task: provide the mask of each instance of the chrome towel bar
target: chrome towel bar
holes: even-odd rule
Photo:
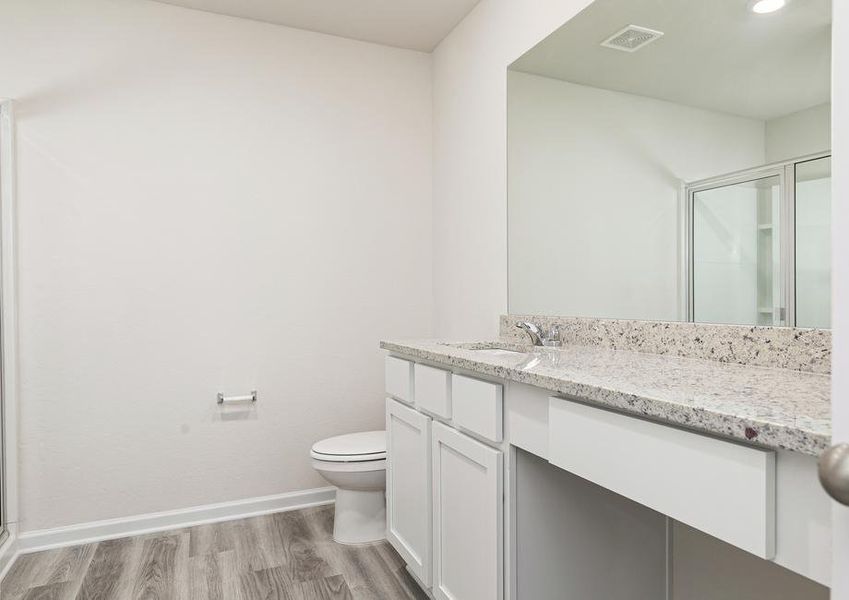
[[[217,404],[231,403],[246,402],[250,401],[256,403],[258,395],[256,390],[252,390],[249,395],[235,396],[225,396],[223,392],[219,392],[217,395]]]

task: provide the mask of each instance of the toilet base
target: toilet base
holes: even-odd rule
[[[380,541],[385,539],[386,525],[386,506],[384,490],[368,491],[349,490],[337,489],[336,497],[333,539],[340,544],[362,544]]]

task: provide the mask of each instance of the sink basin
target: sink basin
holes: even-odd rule
[[[472,351],[479,354],[483,354],[488,356],[499,357],[506,357],[524,354],[524,353],[519,351],[500,348],[473,348]]]
[[[444,342],[445,345],[473,352],[477,354],[493,357],[509,357],[522,356],[527,354],[529,350],[522,345],[504,341],[480,341],[478,342],[454,343]]]

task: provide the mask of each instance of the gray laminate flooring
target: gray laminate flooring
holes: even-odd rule
[[[406,573],[402,560],[387,543],[359,546],[343,546],[332,541],[333,506],[326,506],[158,533],[30,554],[19,557],[0,585],[0,600],[364,600],[418,600],[427,598]]]

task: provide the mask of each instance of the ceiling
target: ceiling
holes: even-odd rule
[[[827,102],[830,98],[830,42],[831,0],[790,0],[785,8],[772,14],[758,15],[748,12],[746,0],[597,0],[586,9],[514,63],[512,69],[590,86],[626,92],[727,113],[766,120]],[[662,31],[666,35],[632,53],[601,47],[600,43],[614,33],[631,24]]]
[[[386,45],[430,52],[481,0],[158,0],[169,4],[226,15],[256,20]]]

